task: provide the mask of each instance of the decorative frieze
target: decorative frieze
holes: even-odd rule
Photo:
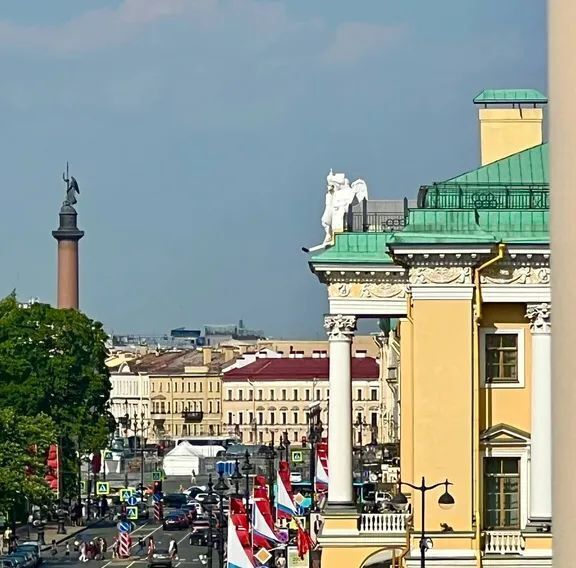
[[[530,320],[530,326],[532,333],[542,333],[546,334],[550,333],[551,328],[550,317],[551,307],[550,303],[541,303],[537,304],[528,304],[526,313],[526,317]]]
[[[328,286],[328,294],[330,298],[370,299],[370,298],[383,299],[405,297],[406,293],[406,284],[399,282],[363,283],[344,283],[333,283]]]
[[[430,284],[434,285],[459,284],[472,284],[472,268],[469,266],[419,266],[410,269],[409,282],[414,285],[421,285]]]
[[[520,284],[550,285],[550,267],[519,266],[521,267],[495,265],[482,272],[480,278],[482,283],[503,285]]]
[[[356,329],[356,323],[357,319],[356,316],[337,314],[335,315],[325,315],[324,326],[327,332],[329,340],[347,339],[351,339]]]

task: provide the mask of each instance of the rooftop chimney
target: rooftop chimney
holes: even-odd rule
[[[202,350],[203,358],[203,365],[207,366],[211,364],[212,358],[212,349],[208,347],[204,347]]]
[[[481,147],[481,164],[486,165],[542,143],[543,139],[543,112],[541,105],[547,104],[547,98],[541,93],[533,89],[499,89],[497,90],[484,90],[474,99],[474,103],[480,105],[479,112]]]

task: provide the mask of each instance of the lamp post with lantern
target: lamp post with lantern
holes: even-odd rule
[[[425,568],[425,552],[430,548],[429,539],[426,538],[425,529],[425,510],[426,492],[442,486],[446,487],[444,493],[439,497],[438,502],[439,506],[443,509],[449,509],[455,504],[455,500],[448,490],[448,486],[453,484],[446,479],[444,482],[441,482],[428,486],[426,484],[424,475],[419,486],[406,482],[399,481],[399,493],[393,498],[392,503],[396,505],[406,505],[408,500],[401,490],[402,485],[407,486],[421,493],[421,534],[419,543],[420,553],[420,564],[421,568]]]

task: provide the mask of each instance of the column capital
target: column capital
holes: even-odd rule
[[[532,333],[549,334],[551,330],[551,322],[550,317],[551,307],[551,303],[543,302],[545,303],[533,304],[527,304],[526,316],[530,321],[530,328]]]
[[[346,339],[351,339],[356,329],[356,323],[357,319],[356,316],[337,314],[335,315],[326,315],[324,319],[324,326],[327,332],[329,340]]]

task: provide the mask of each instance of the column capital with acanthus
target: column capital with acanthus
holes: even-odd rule
[[[329,340],[347,339],[351,339],[356,329],[356,324],[357,320],[356,316],[337,314],[335,315],[326,315],[324,321],[324,326],[327,332]]]
[[[530,328],[532,333],[549,334],[551,330],[551,322],[550,318],[551,312],[551,304],[546,302],[542,303],[536,304],[528,304],[527,307],[526,316],[530,321]]]

